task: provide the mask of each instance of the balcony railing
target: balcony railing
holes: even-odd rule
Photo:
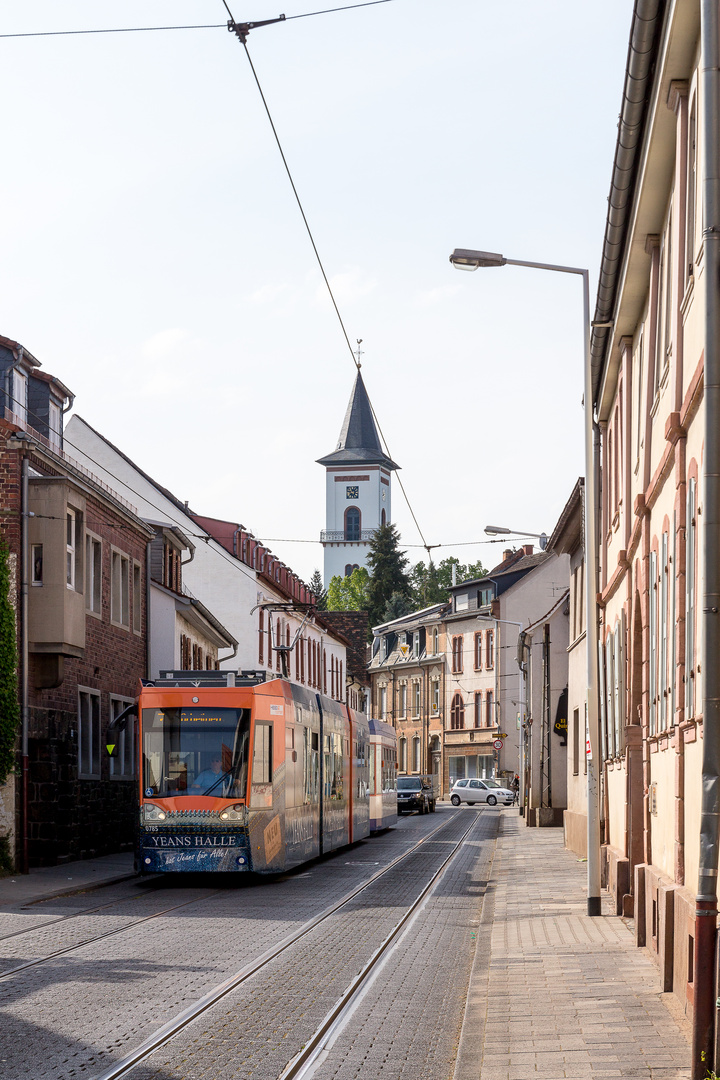
[[[329,531],[325,530],[321,531],[320,542],[343,542],[347,543],[358,542],[367,542],[371,540],[374,534],[375,530],[369,529],[362,529],[359,535],[348,535],[343,531]]]

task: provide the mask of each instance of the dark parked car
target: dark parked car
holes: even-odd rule
[[[437,795],[437,782],[435,777],[415,775],[417,776],[398,776],[397,781],[397,806],[398,814],[415,811],[422,814],[435,811]]]

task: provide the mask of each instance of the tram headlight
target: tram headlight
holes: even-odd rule
[[[245,807],[243,803],[238,803],[231,806],[226,806],[220,813],[221,820],[226,821],[238,821],[243,820],[243,816]]]
[[[156,805],[151,803],[145,803],[142,808],[143,822],[153,822],[164,821],[166,817],[166,814],[164,810]]]

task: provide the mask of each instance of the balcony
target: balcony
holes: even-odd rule
[[[375,530],[371,529],[362,529],[359,535],[349,536],[343,531],[329,531],[325,530],[321,531],[320,539],[321,543],[348,543],[369,542],[373,537]]]

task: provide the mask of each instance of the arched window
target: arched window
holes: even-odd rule
[[[384,508],[381,513],[381,525],[384,526],[386,525],[386,512]]]
[[[359,541],[361,536],[361,517],[360,510],[356,507],[349,507],[345,513],[345,541]]]
[[[407,773],[407,741],[405,738],[401,738],[399,744],[399,771],[403,773]]]
[[[420,772],[420,738],[416,736],[413,739],[412,744],[413,772]]]
[[[451,710],[451,729],[456,730],[464,728],[464,704],[460,693],[456,693],[452,699]]]
[[[351,564],[347,564],[346,563],[344,576],[349,577],[352,573],[354,568]]]

